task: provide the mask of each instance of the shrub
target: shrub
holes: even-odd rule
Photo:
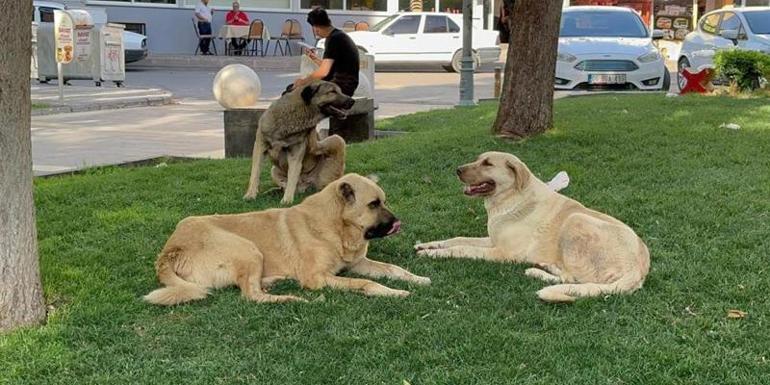
[[[714,63],[717,73],[735,83],[741,91],[749,91],[754,90],[760,87],[761,79],[770,79],[770,55],[761,52],[744,50],[733,49],[717,52]]]

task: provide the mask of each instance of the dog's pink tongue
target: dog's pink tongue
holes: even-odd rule
[[[400,231],[401,223],[400,221],[395,221],[397,222],[394,222],[390,230],[388,231],[387,235],[390,235],[398,233]]]

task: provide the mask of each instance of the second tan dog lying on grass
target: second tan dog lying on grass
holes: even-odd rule
[[[165,287],[155,290],[144,297],[146,301],[161,305],[170,305],[205,298],[209,289],[237,285],[245,298],[258,302],[279,302],[303,300],[297,296],[268,294],[264,289],[277,280],[294,278],[303,288],[314,289],[325,287],[356,291],[371,296],[408,296],[408,291],[393,289],[367,279],[339,277],[338,273],[344,270],[372,277],[386,277],[425,285],[430,284],[430,279],[415,275],[398,266],[371,260],[366,257],[370,240],[399,232],[400,223],[386,206],[385,193],[373,181],[355,174],[347,174],[297,205],[289,208],[239,214],[189,217],[180,222],[159,255],[156,264],[157,277]]]
[[[547,302],[571,302],[577,298],[615,293],[627,293],[641,288],[649,269],[650,259],[648,248],[632,229],[615,218],[587,208],[574,200],[559,194],[532,174],[525,164],[513,155],[496,152],[483,153],[475,162],[460,167],[457,171],[460,180],[466,184],[465,193],[470,196],[484,197],[488,218],[488,238],[458,238],[415,245],[418,254],[436,257],[470,258],[497,261],[532,263],[541,267],[526,269],[526,274],[555,284],[538,291],[538,297]]]

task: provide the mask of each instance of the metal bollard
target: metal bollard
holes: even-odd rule
[[[502,80],[502,71],[501,67],[497,66],[494,71],[494,77],[495,81],[494,86],[494,96],[495,98],[499,98],[501,94]]]

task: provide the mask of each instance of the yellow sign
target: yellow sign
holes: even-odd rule
[[[54,23],[55,45],[55,55],[57,63],[69,63],[73,60],[74,54],[74,33],[73,22],[68,13],[58,10],[54,10]]]

